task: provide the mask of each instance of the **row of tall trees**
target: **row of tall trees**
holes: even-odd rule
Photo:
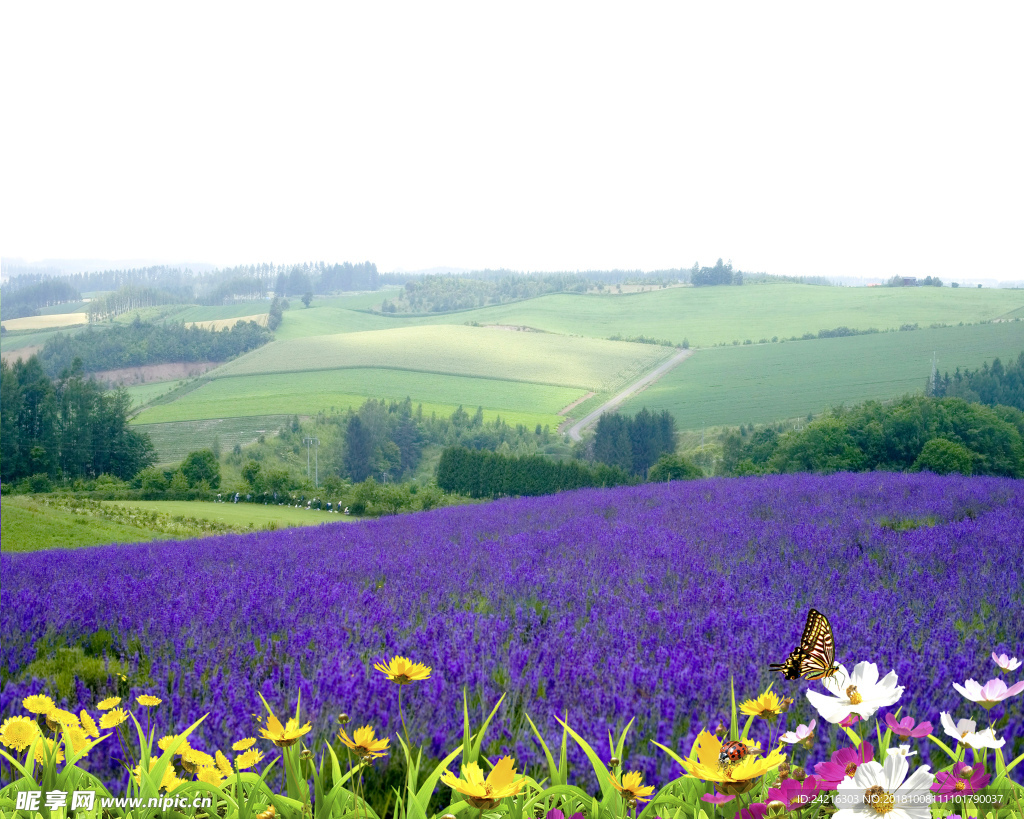
[[[272,331],[253,322],[242,322],[218,331],[175,323],[157,324],[139,321],[136,317],[134,322],[102,329],[87,328],[75,334],[58,333],[47,340],[39,354],[44,369],[52,378],[69,367],[78,358],[85,373],[153,364],[178,362],[223,361],[257,348],[272,339]]]
[[[173,304],[183,302],[183,296],[157,288],[134,285],[127,285],[103,297],[93,299],[88,306],[89,321],[100,321],[139,309],[167,304]]]
[[[0,362],[0,477],[5,482],[39,474],[55,478],[89,478],[108,473],[125,481],[156,461],[156,455],[149,436],[127,427],[131,400],[125,390],[108,391],[92,379],[86,379],[80,361],[76,361],[55,380],[48,378],[38,357],[34,356],[26,361]]]
[[[593,444],[593,458],[598,462],[617,467],[638,476],[646,476],[648,470],[663,454],[675,452],[675,419],[666,409],[656,416],[644,407],[632,418],[625,415],[606,413],[600,417],[596,426]]]
[[[510,496],[534,496],[587,487],[606,487],[638,483],[637,478],[620,469],[602,464],[590,465],[577,460],[557,461],[538,455],[508,456],[493,452],[471,450],[464,447],[450,447],[443,450],[437,469],[437,484],[442,490],[476,498]]]
[[[990,405],[1000,404],[1024,410],[1024,351],[1017,359],[1004,366],[999,358],[995,358],[990,366],[986,361],[981,368],[973,371],[967,370],[960,372],[959,367],[951,378],[948,372],[929,383],[929,394],[935,397],[959,397],[965,400]]]
[[[743,271],[734,271],[731,262],[723,264],[723,260],[720,257],[714,267],[698,267],[696,262],[691,270],[690,282],[694,286],[733,285],[743,285]]]
[[[77,287],[64,279],[42,278],[36,281],[21,282],[17,281],[6,283],[0,288],[0,319],[5,320],[37,315],[40,308],[61,304],[80,301],[82,297]]]

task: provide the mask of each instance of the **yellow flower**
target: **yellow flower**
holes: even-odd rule
[[[181,752],[181,759],[182,765],[186,771],[193,773],[204,767],[215,767],[215,759],[207,753],[191,748]]]
[[[225,755],[221,751],[217,750],[215,754],[215,760],[218,768],[225,777],[231,776],[234,772],[230,762]]]
[[[66,726],[63,731],[65,743],[73,753],[79,753],[84,750],[89,744],[89,738],[86,733],[81,727],[75,726]]]
[[[311,724],[307,722],[301,729],[296,718],[288,719],[286,726],[282,726],[280,721],[275,715],[270,714],[267,719],[267,728],[260,729],[260,733],[263,738],[270,740],[279,747],[287,747],[293,745],[298,739],[311,730]]]
[[[225,778],[221,771],[215,766],[201,766],[198,771],[196,777],[198,781],[218,787],[222,784]]]
[[[52,730],[57,731],[62,727],[79,725],[79,719],[74,713],[58,708],[54,708],[45,714],[46,725]]]
[[[6,719],[0,727],[0,743],[16,751],[21,751],[29,747],[39,734],[39,728],[34,720],[25,716],[16,716]]]
[[[260,762],[265,755],[257,749],[249,749],[235,758],[235,763],[240,771],[254,766]]]
[[[424,664],[420,663],[414,663],[408,658],[395,655],[386,665],[377,663],[373,666],[400,685],[408,684],[414,681],[425,680],[429,678],[432,669]]]
[[[100,734],[99,729],[92,717],[83,709],[80,713],[80,722],[87,735],[98,739]]]
[[[723,743],[713,734],[703,730],[697,738],[696,756],[683,760],[683,766],[687,773],[687,777],[718,783],[718,790],[729,795],[743,794],[755,786],[755,780],[783,762],[786,758],[780,749],[775,749],[766,757],[759,756],[755,753],[748,754],[734,765],[721,766],[719,759]]]
[[[125,722],[128,718],[128,714],[124,709],[116,708],[103,714],[99,724],[101,729],[106,729],[113,728]]]
[[[109,710],[114,708],[119,705],[121,701],[121,697],[110,697],[98,703],[97,708],[100,710]]]
[[[158,747],[165,752],[177,738],[177,735],[168,735],[158,740]],[[186,738],[178,748],[176,752],[179,756],[192,749]]]
[[[168,793],[183,782],[182,780],[177,777],[174,771],[173,765],[168,764],[165,769],[161,782],[158,787],[167,791]],[[141,786],[141,781],[140,766],[136,765],[133,770],[133,777],[137,785]],[[160,757],[150,757],[149,771],[152,772],[160,760]]]
[[[372,760],[384,756],[387,752],[389,742],[388,738],[376,739],[374,729],[369,725],[354,730],[353,737],[351,741],[344,729],[340,729],[339,736],[344,745],[355,752],[360,758]]]
[[[253,737],[245,738],[236,742],[232,746],[233,751],[245,751],[254,745],[257,740]]]
[[[45,738],[36,746],[35,759],[41,765],[46,765],[47,756],[55,755],[53,762],[57,763],[63,762],[64,757],[64,752],[62,748],[58,746],[54,740]]]
[[[28,711],[39,714],[46,714],[55,707],[53,700],[49,697],[45,695],[33,695],[26,697],[23,701],[23,707]]]
[[[141,695],[136,698],[139,705],[145,707],[151,707],[160,705],[163,701],[161,699],[150,695]]]
[[[638,771],[632,771],[623,775],[621,785],[615,780],[614,776],[610,776],[611,784],[627,799],[643,802],[650,801],[649,798],[654,791],[654,786],[642,786],[642,773]]]
[[[743,702],[740,707],[741,712],[747,716],[760,716],[767,719],[773,719],[783,711],[782,702],[778,696],[769,690],[763,693],[756,699]]]
[[[477,763],[471,762],[465,766],[465,779],[459,779],[448,771],[441,772],[441,781],[456,791],[466,796],[468,801],[473,807],[487,809],[495,807],[503,798],[513,796],[519,793],[525,783],[525,779],[513,780],[515,773],[515,762],[513,758],[505,756],[498,761],[486,779]]]

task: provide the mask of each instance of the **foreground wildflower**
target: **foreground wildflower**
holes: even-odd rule
[[[830,761],[817,763],[814,768],[815,774],[827,790],[834,790],[846,777],[853,777],[860,766],[874,759],[873,745],[863,741],[857,748],[842,748],[832,754]]]
[[[279,747],[288,747],[296,743],[300,738],[311,730],[311,724],[307,722],[304,726],[300,727],[297,718],[289,718],[286,725],[282,725],[279,719],[271,713],[267,719],[267,727],[259,729],[262,737],[271,741]]]
[[[761,757],[751,752],[734,764],[720,765],[722,743],[715,735],[703,730],[697,739],[696,756],[683,760],[683,765],[688,777],[716,783],[720,791],[728,795],[736,795],[747,792],[755,785],[757,780],[770,770],[779,766],[786,759],[779,749],[775,749],[766,757]]]
[[[99,729],[96,723],[84,708],[79,715],[81,725],[89,737],[98,739],[100,734]]]
[[[408,658],[400,656],[394,656],[387,664],[375,663],[374,668],[383,673],[396,683],[403,685],[416,681],[429,679],[431,668],[421,663],[414,663]]]
[[[948,801],[957,796],[964,797],[974,795],[988,784],[991,778],[980,766],[976,769],[959,760],[955,765],[953,772],[937,772],[936,781],[930,788],[936,795],[936,801],[943,802]]]
[[[787,779],[779,783],[777,787],[769,789],[766,798],[770,801],[778,800],[785,804],[787,810],[793,811],[808,807],[812,804],[817,796],[824,788],[824,783],[818,780],[813,776],[808,776],[801,782],[794,779]]]
[[[64,738],[66,745],[68,745],[73,753],[79,753],[85,750],[89,743],[89,738],[84,730],[78,726],[69,726],[64,729]]]
[[[897,748],[890,748],[888,752],[890,754],[898,754],[906,758],[910,756],[917,755],[917,751],[912,751],[909,744],[899,745]]]
[[[55,763],[61,763],[64,759],[64,750],[52,739],[44,738],[41,742],[36,745],[35,760],[41,765],[45,765],[48,758],[52,757]]]
[[[45,714],[55,708],[55,704],[51,698],[45,695],[32,695],[25,698],[22,703],[24,708],[32,713]]]
[[[53,708],[44,714],[45,720],[48,727],[53,731],[57,731],[64,727],[76,726],[80,725],[78,716],[71,712],[60,708]]]
[[[832,723],[840,723],[853,713],[865,718],[873,716],[881,707],[893,705],[902,695],[904,688],[897,685],[897,675],[893,670],[880,681],[877,666],[869,662],[860,662],[849,675],[845,667],[840,666],[840,672],[847,681],[845,688],[834,678],[824,678],[822,682],[834,696],[827,696],[812,690],[807,691],[807,698],[823,718]]]
[[[888,728],[897,736],[908,738],[922,738],[928,736],[933,731],[933,725],[929,722],[922,722],[915,727],[915,720],[909,715],[898,721],[892,713],[886,713],[885,722]]]
[[[726,804],[736,799],[737,796],[715,793],[701,795],[701,800],[709,804],[718,805]]]
[[[177,739],[177,735],[168,735],[158,740],[158,747],[164,751],[168,750],[173,743]],[[181,755],[192,749],[186,738],[178,747],[176,754]]]
[[[631,771],[623,775],[621,784],[617,782],[614,776],[610,777],[611,784],[628,800],[632,802],[646,802],[654,791],[654,786],[642,786],[642,773],[638,771]]]
[[[119,705],[121,701],[121,697],[111,697],[100,701],[96,707],[100,710],[109,710],[114,708]]]
[[[264,753],[256,749],[250,749],[239,755],[235,759],[235,764],[239,770],[245,770],[254,766],[260,762],[264,757]]]
[[[147,707],[153,707],[158,706],[162,703],[162,699],[149,695],[141,695],[136,698],[140,706]]]
[[[976,721],[968,719],[961,719],[955,725],[950,714],[943,712],[940,715],[943,727],[947,735],[952,737],[975,750],[986,748],[999,749],[1005,744],[1005,739],[996,739],[993,728],[991,727],[980,732],[976,732]]]
[[[994,679],[989,681],[983,686],[974,680],[969,678],[963,687],[953,682],[953,687],[963,696],[969,700],[977,703],[987,710],[1004,700],[1019,693],[1024,690],[1024,681],[1019,682],[1008,688],[1002,679]]]
[[[556,808],[548,811],[545,816],[545,819],[566,819],[566,818],[562,810]],[[585,819],[584,813],[578,812],[571,815],[568,819]]]
[[[812,719],[809,725],[799,725],[795,731],[786,732],[780,736],[780,741],[789,744],[796,744],[802,742],[808,742],[813,739],[816,720]]]
[[[507,755],[499,760],[485,779],[478,763],[472,762],[465,766],[465,779],[458,778],[448,771],[441,772],[441,782],[467,797],[467,801],[474,807],[482,809],[489,809],[494,807],[504,798],[517,795],[525,784],[525,779],[514,780],[515,772],[515,760]]]
[[[782,702],[778,696],[769,690],[764,692],[757,698],[743,702],[740,706],[741,713],[747,716],[759,716],[766,719],[773,719],[782,712]]]
[[[237,751],[243,751],[247,750],[255,744],[256,740],[254,737],[249,737],[235,742],[232,746],[232,750]]]
[[[384,756],[387,752],[389,742],[387,738],[376,739],[374,729],[369,725],[354,730],[353,739],[350,739],[344,729],[340,729],[339,736],[344,745],[354,752],[362,759],[372,760]]]
[[[852,778],[846,778],[837,788],[836,805],[841,806],[833,819],[854,819],[885,816],[889,819],[931,819],[930,794],[926,796],[933,779],[927,766],[919,767],[908,780],[909,763],[904,757],[894,754],[887,757],[884,766],[875,761],[867,762],[860,766]]]
[[[1009,658],[1007,654],[1004,653],[998,656],[992,651],[992,658],[1002,672],[1011,672],[1021,667],[1022,663],[1017,657]]]
[[[25,716],[14,716],[5,720],[0,728],[0,743],[16,751],[22,751],[29,747],[39,734],[39,727],[33,719]]]
[[[215,754],[215,759],[217,767],[226,778],[233,774],[233,770],[231,764],[224,753],[219,750],[217,750]]]
[[[115,708],[102,715],[99,725],[101,729],[107,729],[116,727],[124,722],[128,719],[128,713],[123,709],[119,708]]]
[[[168,764],[165,769],[163,776],[158,788],[166,790],[168,793],[183,782],[176,776],[173,765]],[[140,766],[136,765],[133,770],[132,774],[136,784],[141,787],[141,779]],[[149,770],[151,773],[159,762],[159,757],[150,757]]]
[[[199,768],[196,774],[196,780],[219,788],[225,780],[224,774],[215,766],[203,766]]]

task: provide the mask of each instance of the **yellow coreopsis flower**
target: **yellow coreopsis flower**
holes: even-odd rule
[[[747,792],[755,786],[756,780],[785,761],[786,757],[779,749],[775,749],[766,757],[757,756],[756,752],[748,754],[737,763],[723,766],[720,762],[722,743],[715,735],[705,730],[697,738],[696,756],[683,760],[683,765],[688,777],[717,783],[719,791],[728,795],[735,795]]]
[[[610,776],[611,783],[626,799],[642,802],[650,801],[649,797],[654,793],[654,786],[642,786],[642,773],[638,771],[631,771],[623,775],[621,784],[617,782],[614,776]]]
[[[21,751],[29,747],[39,734],[39,727],[33,719],[25,716],[16,716],[6,719],[0,727],[0,743],[16,751]]]
[[[232,750],[237,751],[244,751],[249,749],[255,744],[256,740],[253,736],[248,738],[244,738],[236,742],[232,746]]]
[[[215,757],[216,764],[223,776],[228,777],[234,773],[230,762],[224,753],[219,750],[216,750]]]
[[[215,767],[215,761],[213,757],[206,753],[190,747],[180,753],[182,766],[187,772],[194,773],[204,767]]]
[[[294,744],[305,734],[311,730],[311,724],[307,722],[301,729],[296,718],[290,718],[284,727],[275,715],[271,714],[267,719],[267,727],[260,730],[261,737],[271,741],[279,747],[288,747]]]
[[[389,742],[387,738],[376,739],[374,730],[370,725],[355,729],[351,741],[344,729],[340,729],[339,736],[344,745],[357,754],[360,758],[372,760],[384,756],[387,752]]]
[[[215,766],[203,766],[198,769],[196,776],[197,781],[212,785],[219,788],[225,778],[221,771]]]
[[[41,765],[45,765],[48,756],[54,756],[54,763],[61,763],[64,759],[64,750],[52,739],[44,738],[41,742],[36,745],[35,760]]]
[[[429,679],[431,668],[421,663],[414,663],[407,657],[395,656],[385,664],[375,663],[374,668],[383,673],[396,683],[403,685],[416,681]]]
[[[161,782],[157,788],[166,790],[169,794],[176,787],[184,782],[179,779],[175,773],[173,765],[168,764],[165,769]],[[133,770],[132,774],[137,785],[141,786],[141,781],[140,766],[136,765]],[[149,765],[150,773],[155,768],[159,761],[160,757],[151,757]]]
[[[441,772],[441,782],[467,797],[467,801],[474,807],[488,809],[495,807],[504,798],[517,795],[525,783],[525,779],[514,780],[515,772],[515,760],[507,756],[500,759],[486,778],[477,763],[471,762],[465,766],[465,779],[458,778],[448,771]]]
[[[244,770],[254,766],[260,762],[264,757],[264,753],[256,749],[250,749],[236,757],[235,762],[239,770]]]
[[[87,711],[83,709],[79,715],[81,724],[88,736],[98,739],[100,734],[99,729],[93,718],[89,715]]]
[[[136,698],[140,706],[147,707],[154,707],[160,705],[163,701],[161,699],[150,695],[141,695]]]
[[[101,729],[105,729],[114,728],[126,721],[128,718],[128,713],[123,709],[119,708],[115,708],[102,715],[99,725]]]
[[[764,692],[757,699],[744,701],[740,707],[741,713],[747,716],[759,716],[766,719],[773,719],[783,712],[782,700],[775,694],[769,690]]]
[[[62,727],[75,726],[79,726],[79,719],[77,715],[64,709],[54,708],[45,713],[45,718],[47,725],[51,730],[56,731]]]
[[[89,738],[84,730],[78,726],[66,726],[63,731],[65,743],[73,753],[78,753],[84,750],[89,744]]]
[[[109,710],[114,708],[119,705],[121,701],[121,697],[111,697],[100,701],[96,707],[100,710]]]
[[[23,707],[28,711],[39,714],[45,714],[55,708],[55,704],[49,696],[43,695],[33,695],[26,697],[23,701]]]
[[[177,739],[177,735],[168,735],[158,740],[158,747],[164,751],[168,750],[173,742]],[[181,755],[192,749],[186,738],[178,747],[176,754]]]

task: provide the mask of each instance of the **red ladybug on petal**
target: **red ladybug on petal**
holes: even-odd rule
[[[719,757],[719,764],[723,766],[735,764],[742,760],[749,753],[749,749],[747,745],[737,740],[731,740],[722,744],[721,751]]]

